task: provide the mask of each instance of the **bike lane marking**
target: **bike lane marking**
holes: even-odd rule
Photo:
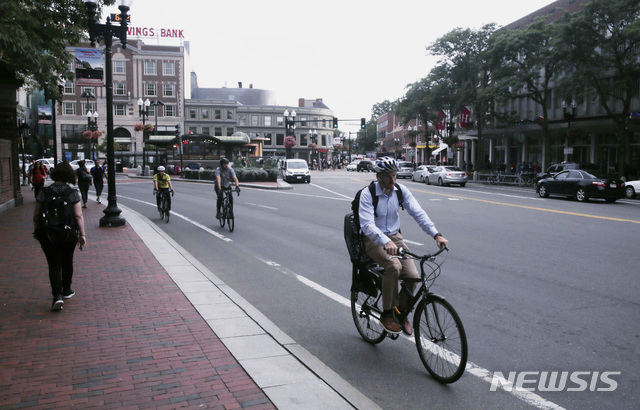
[[[460,196],[448,194],[444,194],[416,189],[414,191],[423,193],[462,199],[486,203],[520,208],[545,212],[561,214],[575,216],[621,222],[640,224],[640,220],[635,220],[602,216],[566,211],[556,210],[532,206],[507,203],[496,201]]]
[[[202,229],[208,233],[226,242],[233,242],[233,240],[191,219],[174,211],[170,211],[171,214],[184,220]],[[117,196],[127,199],[144,204],[149,205],[157,209],[157,204],[152,203],[145,201],[129,197],[120,195]]]
[[[274,261],[261,258],[256,256],[257,259],[289,277],[295,279],[314,290],[350,309],[351,309],[351,301],[341,295],[334,292],[303,276],[296,273]],[[497,388],[499,388],[521,400],[531,405],[541,409],[562,409],[564,408],[532,392],[525,390],[519,390],[515,387],[512,387],[506,379],[503,384],[499,384]],[[490,384],[493,382],[493,372],[478,365],[472,362],[468,361],[464,371]],[[415,344],[415,338],[404,335],[400,335],[405,339]],[[445,350],[448,355],[455,356],[455,354]],[[510,386],[512,391],[507,390],[504,386]],[[435,349],[433,353],[438,353]]]

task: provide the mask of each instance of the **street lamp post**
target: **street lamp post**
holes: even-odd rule
[[[155,119],[154,134],[156,137],[158,134],[158,106],[162,105],[164,107],[164,103],[158,100],[151,100],[150,105],[154,106],[154,115]],[[159,155],[158,154],[157,144],[156,147],[156,157],[154,163],[159,163],[158,159]]]
[[[88,130],[92,132],[92,133],[98,129],[97,122],[99,115],[97,111],[97,110],[92,113],[91,111],[87,111]],[[90,149],[90,159],[95,160],[94,156],[93,143],[93,134],[92,134],[89,139]]]
[[[182,137],[180,131],[180,124],[175,125],[176,131],[176,135],[179,139],[180,165],[180,173],[182,173],[184,168],[183,167],[183,144]]]
[[[25,153],[25,140],[28,136],[29,130],[29,124],[25,121],[20,125],[21,141],[22,164],[22,169],[23,179],[22,186],[28,186],[27,180],[28,180],[26,172]]]
[[[312,149],[311,156],[311,161],[313,167],[313,163],[315,156],[315,150],[317,150],[317,130],[309,130],[310,138],[313,145],[314,143],[314,148]]]
[[[575,101],[572,100],[571,105],[571,111],[570,113],[567,109],[566,102],[562,100],[562,105],[564,118],[567,122],[568,123],[568,127],[569,129],[571,125],[571,121],[575,120],[576,105]]]
[[[398,158],[398,148],[400,141],[400,139],[398,138],[394,138],[395,148],[395,155],[396,161]]]
[[[146,131],[144,127],[149,114],[149,110],[150,102],[148,98],[144,101],[140,97],[137,102],[139,110],[139,115],[142,119],[143,128],[142,133],[143,131],[143,156],[142,171],[142,175],[145,175],[146,159],[145,148],[145,144],[147,137]],[[134,153],[134,163],[135,161],[135,151]]]
[[[296,129],[295,123],[296,111],[292,110],[290,113],[288,109],[283,112],[285,124],[285,139],[290,136],[295,138],[295,127]],[[290,156],[290,148],[286,148],[286,157],[289,158]]]
[[[120,13],[120,26],[114,26],[108,17],[106,24],[97,23],[97,0],[85,0],[88,18],[88,32],[91,45],[95,47],[97,37],[102,37],[105,45],[105,80],[107,136],[108,189],[108,204],[100,221],[100,226],[110,226],[114,227],[124,225],[126,221],[117,205],[115,173],[114,134],[113,125],[113,86],[112,49],[113,37],[119,38],[122,48],[126,48],[127,38],[127,13],[133,0],[118,0]]]

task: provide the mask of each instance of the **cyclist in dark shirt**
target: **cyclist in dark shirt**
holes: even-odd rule
[[[234,170],[229,167],[229,160],[223,157],[220,161],[220,165],[215,171],[215,175],[216,179],[215,184],[215,191],[217,195],[216,214],[216,219],[221,219],[220,210],[222,206],[223,198],[223,192],[222,188],[229,188],[233,181],[239,190],[239,183],[236,175]]]

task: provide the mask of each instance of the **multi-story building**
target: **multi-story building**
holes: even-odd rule
[[[411,161],[426,163],[428,160],[425,149],[429,146],[434,149],[432,138],[432,132],[424,126],[423,122],[418,119],[411,119],[405,123],[402,118],[397,117],[393,112],[387,112],[377,118],[377,135],[378,151],[382,153],[388,153],[393,156]]]
[[[168,134],[176,136],[176,126],[183,127],[184,109],[184,100],[190,96],[190,83],[183,80],[189,71],[188,42],[181,46],[149,45],[140,40],[130,40],[124,49],[117,42],[113,47],[113,106],[114,140],[117,144],[116,156],[126,165],[132,162],[141,163],[144,149],[144,138]],[[63,86],[63,97],[61,103],[56,104],[56,134],[59,138],[58,149],[58,157],[70,160],[99,156],[84,133],[89,129],[87,113],[91,112],[93,120],[97,111],[97,129],[103,135],[93,142],[99,144],[106,138],[106,98],[104,86],[92,86],[78,85],[76,81],[67,81]],[[154,125],[154,131],[146,133],[135,130],[137,124],[142,122],[138,105],[139,100],[150,102],[146,122]],[[76,47],[67,47],[70,53],[75,54]],[[82,45],[81,48],[88,48],[88,45]]]

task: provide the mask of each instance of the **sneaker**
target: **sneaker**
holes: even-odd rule
[[[59,311],[63,309],[63,306],[64,304],[62,295],[57,295],[57,296],[53,298],[53,302],[52,304],[51,311]]]
[[[83,204],[82,208],[87,208],[86,202],[85,204]]]
[[[99,196],[97,199],[97,203],[101,203],[101,200]]]
[[[65,289],[63,292],[63,297],[64,299],[68,299],[74,296],[75,294],[75,292],[71,289]]]
[[[401,333],[402,329],[399,323],[397,322],[392,313],[388,314],[383,313],[380,319],[380,322],[387,332],[394,334],[398,334]]]

